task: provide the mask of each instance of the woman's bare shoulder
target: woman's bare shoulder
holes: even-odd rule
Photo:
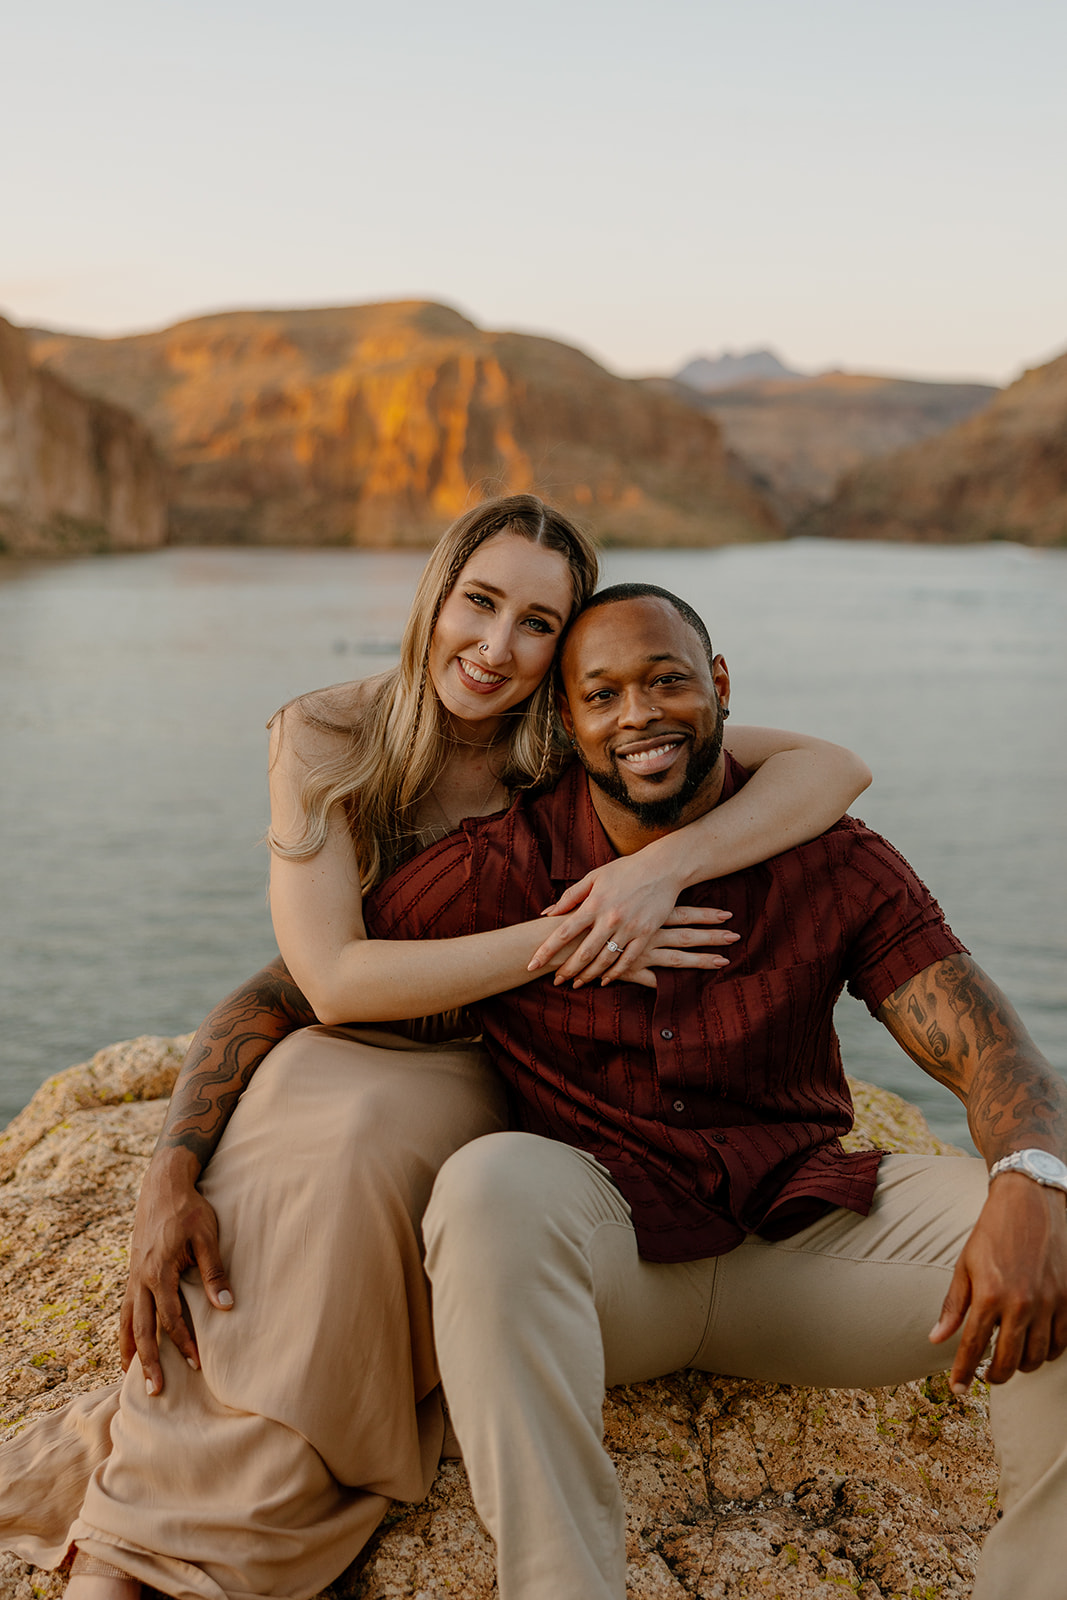
[[[345,682],[308,692],[289,702],[275,713],[269,725],[280,743],[290,745],[295,752],[307,758],[319,759],[339,752],[360,736],[364,729],[367,716],[385,682],[387,674],[380,674],[370,678]]]

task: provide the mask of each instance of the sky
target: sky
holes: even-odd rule
[[[102,334],[131,332],[235,306],[311,306],[421,297],[450,303],[484,326],[545,333],[581,347],[619,373],[673,372],[693,354],[771,346],[799,370],[845,369],[1004,381],[1067,347],[1067,9],[1060,0],[475,0],[300,0],[34,0],[32,7],[7,0],[0,119],[0,311],[15,321]]]

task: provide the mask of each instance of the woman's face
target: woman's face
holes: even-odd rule
[[[485,725],[530,696],[550,668],[558,641],[574,602],[570,569],[564,555],[505,531],[483,542],[468,560],[443,605],[432,637],[429,659],[429,677],[445,709],[460,723],[477,724],[483,737],[487,731]]]

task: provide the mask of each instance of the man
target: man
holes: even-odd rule
[[[625,1592],[622,1499],[600,1432],[604,1384],[638,1380],[687,1366],[770,1381],[857,1387],[902,1381],[951,1363],[953,1390],[963,1393],[995,1332],[993,1420],[1002,1468],[1002,1520],[985,1542],[977,1600],[1059,1600],[1067,1565],[1067,1314],[1067,1095],[1004,998],[955,940],[930,894],[888,844],[848,818],[820,838],[748,871],[691,890],[686,899],[731,910],[741,940],[723,971],[660,973],[657,988],[571,988],[540,981],[477,1006],[492,1056],[512,1087],[522,1131],[485,1136],[450,1157],[439,1176],[424,1226],[441,1372],[479,1510],[497,1541],[501,1600],[620,1600]],[[599,594],[574,623],[563,650],[561,712],[580,761],[548,796],[519,801],[503,818],[477,819],[400,870],[370,898],[367,921],[374,936],[450,936],[529,916],[613,853],[629,853],[709,810],[745,780],[720,747],[730,679],[695,612],[662,589],[628,584]],[[921,1066],[960,1095],[991,1177],[979,1160],[844,1154],[837,1141],[852,1120],[831,1014],[845,981]]]

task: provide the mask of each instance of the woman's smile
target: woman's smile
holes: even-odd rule
[[[507,676],[484,669],[475,661],[460,656],[456,658],[456,666],[461,678],[466,680],[466,685],[475,691],[491,692],[507,681]]]

